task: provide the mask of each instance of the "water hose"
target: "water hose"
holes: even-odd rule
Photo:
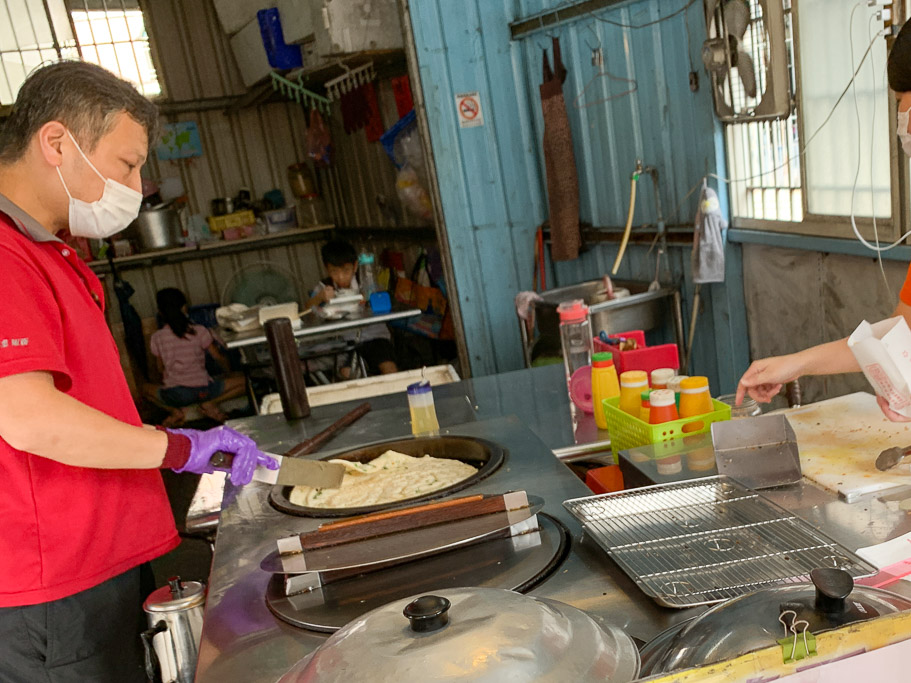
[[[636,187],[641,171],[641,164],[638,164],[636,169],[632,174],[630,180],[630,199],[628,215],[624,232],[618,253],[612,268],[611,274],[616,275],[626,250],[631,232],[635,207]]]

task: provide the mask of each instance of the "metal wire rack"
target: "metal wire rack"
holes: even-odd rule
[[[626,492],[568,500],[563,506],[581,522],[588,533],[648,596],[664,606],[680,608],[720,602],[771,584],[806,581],[811,570],[818,567],[839,567],[856,578],[875,574],[875,568],[818,530],[757,493],[726,477],[712,477],[679,484],[652,486]]]

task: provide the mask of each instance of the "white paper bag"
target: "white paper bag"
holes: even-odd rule
[[[906,417],[911,417],[911,332],[904,318],[900,316],[871,324],[864,320],[848,339],[848,345],[859,364],[861,369],[877,394],[887,400],[892,410]]]

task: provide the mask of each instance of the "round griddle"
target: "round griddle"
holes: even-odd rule
[[[289,500],[293,486],[273,486],[269,498],[270,504],[279,511],[296,516],[326,518],[362,515],[405,506],[446,496],[471,486],[493,473],[505,460],[506,450],[493,442],[473,437],[448,435],[402,438],[379,442],[322,458],[327,459],[339,459],[363,463],[369,462],[390,449],[416,458],[428,455],[438,458],[456,459],[477,468],[478,472],[455,484],[427,494],[388,504],[347,508],[318,508],[295,505]]]
[[[303,593],[286,597],[284,589],[284,575],[275,573],[267,586],[266,605],[278,618],[292,625],[311,630],[330,633],[374,608],[410,595],[442,589],[473,586],[498,588],[527,592],[547,578],[566,557],[571,541],[568,531],[560,521],[546,514],[538,513],[540,528],[536,538],[531,534],[507,538],[498,538],[456,549],[428,558],[402,564],[378,571],[339,580]]]

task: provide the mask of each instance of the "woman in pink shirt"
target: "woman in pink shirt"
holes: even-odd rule
[[[185,420],[187,407],[198,403],[203,414],[222,423],[228,417],[217,407],[220,402],[242,395],[245,389],[244,379],[239,373],[213,379],[206,370],[205,361],[207,352],[228,371],[229,365],[208,329],[201,325],[193,324],[187,316],[187,302],[183,293],[174,287],[158,291],[156,298],[162,328],[152,335],[150,345],[152,353],[156,356],[159,370],[163,378],[162,385],[147,386],[145,393],[148,398],[168,408],[171,414],[163,423],[167,427],[179,425]]]

